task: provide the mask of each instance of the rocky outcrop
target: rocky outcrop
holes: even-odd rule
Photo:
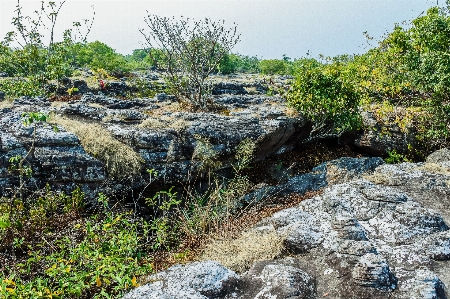
[[[124,299],[167,298],[187,298],[191,299],[212,298],[217,298],[222,297],[226,294],[233,291],[236,286],[238,276],[232,271],[225,268],[216,262],[211,261],[192,263],[186,266],[179,265],[171,267],[166,271],[158,273],[147,278],[148,280],[152,282],[127,294]]]
[[[289,257],[257,262],[247,271],[233,277],[232,289],[225,291],[219,286],[215,295],[202,294],[200,288],[192,287],[190,292],[199,298],[312,298],[447,298],[449,294],[450,278],[450,213],[450,163],[445,154],[447,150],[430,156],[428,160],[435,163],[405,163],[394,165],[384,164],[380,161],[368,159],[341,159],[318,166],[315,172],[321,175],[321,185],[326,187],[321,194],[306,200],[294,207],[280,211],[258,223],[252,230],[274,232],[284,239],[285,252]],[[179,298],[163,284],[158,293],[144,291],[158,287],[151,278],[149,284],[135,290],[132,294],[140,293],[142,298]],[[183,272],[176,278],[184,284],[206,278],[201,272],[193,271],[188,274]],[[303,180],[317,181],[317,178],[304,176]],[[292,192],[302,193],[303,189],[291,188]],[[292,184],[301,184],[298,178],[293,178]],[[177,267],[163,273],[170,276]],[[205,265],[213,265],[212,261],[204,261]],[[225,271],[220,264],[215,264],[221,271]],[[189,269],[189,264],[182,269]]]
[[[365,173],[373,171],[376,167],[384,163],[383,159],[376,157],[356,158],[344,157],[339,159],[323,163],[313,168],[311,172],[291,177],[286,183],[275,186],[265,186],[245,195],[242,202],[249,203],[255,203],[271,197],[283,197],[292,194],[296,194],[303,195],[307,192],[320,190],[328,185],[332,185],[338,183],[359,178]]]
[[[106,177],[104,164],[85,152],[78,139],[74,134],[66,131],[61,127],[43,123],[36,123],[36,125],[25,126],[21,119],[21,112],[10,109],[2,109],[0,115],[0,195],[9,196],[19,184],[19,174],[11,169],[13,165],[8,161],[15,156],[25,157],[30,152],[24,165],[29,166],[32,170],[31,179],[27,180],[26,189],[31,190],[42,188],[48,183],[52,188],[69,192],[79,185],[86,194],[94,196],[100,184],[105,181]],[[16,103],[27,110],[26,100],[22,99]],[[38,101],[29,101],[34,106]]]
[[[302,118],[286,116],[284,100],[278,97],[256,96],[221,96],[216,98],[216,103],[224,108],[225,113],[197,113],[177,111],[177,103],[173,97],[162,94],[158,94],[153,98],[123,100],[99,94],[86,94],[67,103],[56,105],[43,98],[29,98],[25,97],[15,100],[12,109],[0,110],[1,126],[5,136],[1,140],[15,140],[22,156],[31,148],[32,141],[30,136],[24,137],[23,131],[31,133],[31,128],[26,128],[21,124],[20,117],[23,112],[40,111],[78,121],[80,124],[99,125],[116,140],[131,148],[142,158],[141,173],[147,178],[146,169],[155,169],[164,183],[185,182],[202,172],[199,167],[207,157],[194,156],[194,152],[198,146],[207,146],[211,154],[220,164],[223,169],[231,166],[238,144],[245,139],[250,139],[256,144],[255,161],[262,160],[284,148],[292,148],[291,144],[296,142],[307,134],[308,127]],[[69,183],[70,187],[77,184],[88,185],[99,185],[107,179],[105,172],[108,161],[96,159],[96,152],[86,153],[80,145],[80,140],[62,124],[57,124],[57,132],[53,132],[52,124],[39,124],[39,128],[36,132],[37,143],[46,150],[37,149],[30,163],[35,170],[32,178],[42,183],[50,177],[50,184]],[[3,164],[2,179],[8,183],[1,184],[4,191],[16,182],[12,173],[8,172],[8,159],[17,153],[2,145]],[[147,183],[135,175],[133,187],[136,188]],[[98,170],[95,179],[87,175],[94,164]],[[52,131],[52,141],[42,141],[42,134],[51,134]],[[72,177],[66,175],[61,169],[73,171]],[[51,175],[47,172],[52,168],[56,170]],[[125,164],[128,157],[122,157]]]
[[[386,156],[388,152],[394,150],[400,153],[407,153],[418,144],[417,143],[414,130],[411,126],[402,129],[399,124],[397,119],[393,116],[387,119],[381,119],[376,114],[376,109],[361,112],[364,130],[355,138],[354,144],[361,149],[373,155],[380,156]],[[396,110],[402,110],[400,107]],[[402,111],[398,111],[399,115]]]
[[[213,86],[212,90],[212,94],[215,95],[229,94],[234,95],[244,95],[249,93],[245,90],[245,89],[243,84],[225,82],[221,82]]]

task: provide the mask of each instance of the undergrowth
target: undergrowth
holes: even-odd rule
[[[172,188],[157,192],[151,197],[143,198],[141,193],[139,197],[153,212],[144,216],[139,213],[144,206],[138,204],[132,209],[123,210],[104,195],[99,194],[93,210],[93,200],[87,201],[81,189],[77,188],[69,195],[54,191],[48,186],[43,190],[28,194],[26,198],[1,198],[0,242],[0,298],[119,298],[132,288],[147,282],[146,277],[173,264],[207,257],[201,253],[213,239],[216,246],[209,258],[221,261],[236,270],[243,271],[254,261],[274,257],[281,254],[282,239],[273,235],[265,235],[258,239],[250,233],[239,234],[263,218],[283,208],[299,202],[303,197],[278,199],[267,198],[257,204],[245,206],[239,205],[240,197],[252,189],[252,183],[242,171],[249,167],[255,147],[254,142],[248,139],[242,141],[236,148],[236,155],[233,163],[234,175],[231,179],[223,178],[211,169],[210,158],[216,156],[208,140],[199,136],[196,153],[193,158],[199,160],[197,166],[210,181],[207,192],[200,192],[188,185],[180,195]],[[150,184],[159,175],[155,170],[148,170]],[[232,256],[242,242],[247,243],[240,255]]]
[[[3,268],[0,277],[0,294],[2,298],[116,298],[132,287],[137,286],[136,277],[148,273],[152,270],[152,265],[145,257],[141,240],[143,222],[130,217],[131,213],[116,213],[108,209],[105,195],[100,195],[98,201],[104,204],[104,209],[99,214],[86,218],[81,216],[79,209],[72,206],[64,212],[58,214],[59,222],[54,222],[52,218],[47,218],[48,207],[39,206],[39,214],[34,214],[34,219],[42,222],[28,221],[22,226],[15,227],[14,230],[2,229],[3,234],[15,236],[12,243],[12,261],[7,262],[7,267]],[[61,194],[57,195],[57,204],[61,204],[61,199],[83,199],[79,190],[71,198]],[[40,198],[38,202],[46,202],[54,198],[53,192],[48,192],[45,196]],[[40,238],[30,241],[30,233],[33,228]],[[5,254],[5,248],[1,249]]]

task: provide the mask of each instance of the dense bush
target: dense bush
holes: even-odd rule
[[[138,228],[146,225],[140,219],[133,219],[129,213],[113,213],[108,210],[106,196],[99,195],[99,201],[104,204],[104,211],[91,218],[83,219],[76,213],[80,206],[73,206],[72,203],[82,203],[84,199],[78,188],[70,197],[48,191],[43,197],[39,198],[29,211],[29,220],[23,222],[23,226],[14,225],[14,230],[0,226],[0,235],[9,237],[5,241],[10,241],[9,238],[15,237],[11,243],[13,252],[17,252],[17,258],[23,262],[16,263],[0,274],[0,298],[109,298],[118,297],[131,288],[137,286],[136,278],[140,275],[147,274],[153,270],[150,263],[144,259],[141,240],[142,234]],[[40,241],[32,239],[34,235],[43,233]],[[63,213],[57,211],[62,204],[65,208]],[[15,207],[23,207],[19,203],[15,203]],[[4,213],[1,218],[6,218]]]
[[[261,60],[260,63],[261,74],[273,75],[277,74],[279,75],[283,75],[287,73],[288,71],[288,63],[284,60],[273,59],[271,60]]]
[[[32,85],[30,88],[35,90],[35,94],[45,94],[44,86],[51,80],[58,80],[71,74],[72,70],[73,53],[72,48],[76,43],[76,39],[73,34],[75,32],[81,35],[80,23],[76,22],[72,25],[75,27],[64,31],[62,42],[55,42],[56,37],[54,30],[56,23],[58,19],[58,15],[65,1],[58,4],[51,2],[46,3],[42,1],[40,10],[36,10],[32,16],[26,16],[22,14],[22,7],[19,0],[16,9],[16,15],[12,21],[16,31],[8,32],[0,47],[0,69],[7,72],[9,76],[16,77],[22,77],[28,85]],[[20,96],[23,91],[23,85],[17,89],[7,81],[6,85],[10,84],[5,89],[9,96]],[[87,33],[81,38],[81,42],[85,42],[92,24],[86,19]],[[45,38],[49,39],[48,44],[44,43]],[[5,87],[0,82],[0,88]]]
[[[320,64],[315,59],[305,60],[297,64],[297,75],[291,91],[287,95],[287,99],[292,106],[303,112],[305,116],[313,122],[314,126],[313,135],[323,135],[340,132],[347,130],[354,130],[359,128],[361,124],[361,119],[358,111],[360,100],[350,81],[346,80],[345,69],[341,64],[337,63],[326,65]]]
[[[73,55],[72,63],[74,67],[83,67],[95,70],[99,69],[103,69],[111,73],[121,73],[129,71],[131,69],[127,63],[127,61],[124,56],[115,52],[115,50],[105,44],[98,41],[97,41],[84,44],[80,43],[74,44],[70,47],[70,50]]]
[[[441,146],[449,136],[450,120],[450,107],[448,103],[450,88],[450,9],[433,7],[426,14],[415,19],[405,28],[398,25],[380,41],[378,46],[361,55],[345,55],[304,64],[305,60],[294,61],[295,84],[288,96],[288,102],[300,110],[309,118],[316,121],[320,119],[320,127],[324,119],[336,129],[356,129],[359,123],[358,106],[367,108],[374,103],[383,103],[383,105],[396,105],[406,107],[417,112],[410,120],[416,132],[418,141],[426,148]],[[279,69],[282,70],[281,61],[278,61]],[[403,124],[398,124],[403,128],[408,127]]]
[[[218,66],[218,71],[223,74],[238,73],[260,73],[260,63],[259,59],[255,56],[249,57],[251,56],[246,56],[238,54],[234,54],[226,54],[221,60]]]

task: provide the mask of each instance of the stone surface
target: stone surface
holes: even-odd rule
[[[434,163],[405,163],[394,165],[384,164],[378,160],[346,158],[328,162],[315,168],[315,173],[322,171],[320,182],[326,187],[321,194],[303,201],[297,206],[280,211],[261,221],[252,229],[274,231],[284,238],[284,246],[289,258],[257,262],[246,272],[237,277],[233,288],[215,298],[377,298],[435,298],[439,299],[448,298],[450,282],[450,239],[449,218],[450,164],[446,158],[440,158]],[[293,192],[302,192],[302,188],[292,188]],[[152,298],[152,292],[148,292],[146,298]],[[180,284],[188,284],[180,278]],[[341,174],[336,180],[336,172]],[[430,159],[439,154],[433,154]]]
[[[371,175],[364,175],[365,179],[361,179],[329,186],[325,189],[322,195],[303,201],[299,206],[278,212],[271,217],[261,222],[258,226],[275,229],[280,235],[286,235],[285,246],[292,253],[299,254],[298,259],[308,265],[304,270],[310,267],[317,270],[309,273],[316,279],[317,295],[329,293],[333,298],[444,298],[448,295],[450,260],[450,233],[448,222],[449,187],[441,185],[450,179],[449,175],[440,168],[425,167],[425,163],[405,163],[397,165],[379,165]]]
[[[294,176],[288,179],[286,183],[276,186],[265,186],[250,193],[244,196],[243,201],[248,203],[251,202],[258,202],[266,198],[286,196],[293,193],[303,195],[307,192],[312,191],[316,191],[329,185],[361,178],[363,174],[371,172],[378,166],[385,163],[382,159],[377,157],[371,158],[356,158],[344,157],[335,160],[326,162],[319,165],[312,169],[310,173]]]
[[[234,289],[239,278],[233,271],[227,269],[216,262],[210,261],[204,262],[195,262],[185,266],[179,265],[174,266],[165,271],[156,274],[151,276],[147,279],[150,283],[135,289],[123,297],[125,299],[141,299],[148,298],[157,299],[188,298],[192,299],[209,298],[217,298],[222,297]]]
[[[450,161],[450,150],[446,148],[445,148],[438,150],[429,155],[426,160],[427,163],[439,163],[446,162]]]
[[[22,147],[22,155],[30,148],[33,136],[31,127],[23,127],[20,121],[20,113],[38,111],[59,115],[86,123],[99,124],[111,133],[114,138],[129,146],[143,158],[142,177],[147,177],[145,169],[154,169],[158,172],[160,180],[167,184],[189,181],[202,173],[199,167],[202,163],[201,159],[193,157],[195,149],[200,143],[207,142],[223,169],[229,168],[234,161],[237,146],[243,140],[248,138],[256,143],[255,161],[259,161],[277,153],[284,147],[293,148],[289,144],[297,143],[309,131],[305,121],[300,117],[290,117],[286,115],[286,104],[282,98],[259,95],[222,95],[215,98],[216,103],[225,109],[223,114],[202,112],[203,113],[181,112],[174,108],[177,104],[172,95],[158,94],[153,98],[133,99],[124,100],[101,94],[85,93],[69,102],[56,105],[41,97],[34,98],[24,97],[15,100],[12,108],[0,111],[2,139],[1,145],[4,156],[3,178],[9,182],[4,188],[10,188],[15,181],[12,175],[7,172],[7,161],[14,152],[8,152]],[[50,125],[40,125],[36,132],[36,141],[38,160],[33,161],[37,181],[49,177],[54,182],[91,184],[95,181],[99,184],[106,179],[104,168],[101,162],[83,152],[77,137],[60,127],[58,133],[54,133]],[[83,86],[84,82],[72,81],[68,79],[60,84]],[[145,186],[147,182],[138,178],[134,179],[133,187]],[[90,170],[90,162],[99,170],[97,177]],[[53,173],[49,174],[50,169],[54,169]]]
[[[34,125],[26,126],[21,122],[21,112],[14,110],[3,109],[0,114],[0,195],[10,196],[18,185],[18,174],[9,170],[10,165],[9,159],[15,156],[25,157],[30,150],[26,163],[33,171],[32,178],[27,183],[27,188],[31,190],[44,187],[48,183],[52,189],[71,192],[78,184],[90,199],[97,195],[97,187],[106,180],[105,166],[101,162],[86,153],[75,135],[58,126],[56,130],[51,124],[41,123],[36,124],[36,134],[34,138]],[[24,107],[27,100],[23,99],[15,102]],[[41,100],[29,101],[32,106]]]
[[[313,277],[304,270],[301,269],[301,266],[296,259],[285,259],[281,260],[276,260],[257,262],[240,279],[232,293],[224,297],[227,298],[239,298],[243,299],[250,298],[275,298],[284,299],[293,298],[297,299],[304,298],[315,298],[315,282]]]

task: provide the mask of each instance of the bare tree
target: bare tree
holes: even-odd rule
[[[191,20],[183,17],[179,20],[153,15],[149,15],[144,19],[150,31],[140,30],[147,42],[150,49],[159,49],[160,51],[149,51],[150,56],[156,66],[164,69],[166,82],[180,103],[191,105],[195,110],[206,110],[211,102],[210,90],[211,86],[207,79],[211,73],[215,71],[221,59],[238,43],[240,36],[235,25],[231,28],[226,28],[223,21],[212,21],[207,18],[201,21]]]

